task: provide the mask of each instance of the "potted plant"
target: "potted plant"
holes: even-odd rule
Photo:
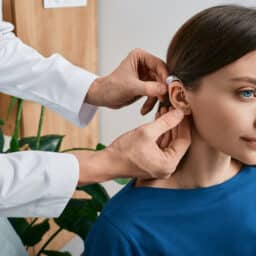
[[[50,250],[47,250],[47,247],[56,236],[64,230],[67,230],[74,233],[84,240],[96,219],[104,206],[110,197],[104,187],[100,184],[93,184],[84,186],[77,187],[77,190],[82,191],[90,195],[91,198],[87,199],[80,198],[78,199],[73,198],[69,201],[62,214],[58,218],[54,218],[53,221],[57,224],[58,228],[55,233],[51,235],[47,241],[42,246],[37,253],[36,256],[46,255],[51,256],[70,256],[70,252],[62,252]],[[11,137],[9,149],[4,152],[4,136],[1,127],[4,123],[0,119],[0,153],[6,153],[15,152],[23,150],[36,150],[58,152],[67,152],[73,150],[93,150],[95,151],[104,149],[106,147],[99,143],[95,149],[89,148],[73,148],[60,151],[61,144],[64,136],[54,134],[41,136],[41,133],[45,108],[42,105],[37,133],[37,136],[19,138],[19,134],[22,112],[23,100],[12,97],[8,109],[8,117],[14,106],[17,104],[17,110],[14,130]],[[35,246],[50,229],[49,218],[42,219],[35,218],[30,222],[25,218],[9,218],[10,221],[26,248]],[[120,184],[127,184],[127,179],[118,179],[114,180]]]

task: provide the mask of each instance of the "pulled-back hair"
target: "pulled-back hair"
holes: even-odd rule
[[[196,89],[199,85],[200,78],[217,70],[235,61],[247,53],[256,49],[256,9],[234,5],[222,5],[203,10],[191,18],[177,31],[168,48],[167,57],[167,63],[169,74],[175,75],[181,79],[187,88]]]

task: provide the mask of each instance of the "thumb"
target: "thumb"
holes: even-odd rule
[[[184,114],[182,110],[178,109],[173,109],[168,112],[169,113],[164,114],[159,118],[146,125],[145,128],[150,136],[153,137],[154,140],[156,140],[163,134],[169,130],[173,128],[179,124],[184,117]]]
[[[163,95],[168,91],[167,85],[163,83],[155,81],[140,81],[140,83],[136,86],[135,90],[138,95],[155,97]]]

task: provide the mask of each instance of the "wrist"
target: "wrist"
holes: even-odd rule
[[[89,175],[89,180],[93,181],[93,183],[95,183],[107,181],[112,179],[115,178],[113,171],[114,164],[113,163],[114,160],[112,156],[107,149],[103,149],[105,150],[91,152],[91,155],[89,160],[86,164],[85,172]]]
[[[102,88],[106,83],[106,77],[99,77],[95,79],[90,86],[85,97],[85,98],[84,102],[96,106],[105,106],[104,101],[105,103],[105,97]]]
[[[69,153],[75,155],[78,160],[79,164],[79,178],[78,185],[83,185],[97,183],[107,181],[119,177],[117,172],[120,172],[119,165],[120,161],[116,161],[116,157],[111,150],[106,149],[99,151],[73,151]]]
[[[132,169],[130,164],[126,156],[120,152],[121,151],[114,148],[111,145],[104,150],[104,151],[106,158],[106,172],[109,173],[109,177],[111,177],[111,179],[120,178],[126,178],[130,177],[131,173],[130,175]]]

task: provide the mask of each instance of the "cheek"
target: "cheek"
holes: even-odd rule
[[[239,118],[240,116],[237,111],[232,111],[234,110],[233,106],[226,104],[224,105],[220,103],[224,100],[217,102],[209,98],[203,102],[197,101],[196,105],[191,106],[195,129],[196,133],[204,140],[210,145],[217,148],[222,151],[225,149],[225,152],[230,146],[232,149],[234,141],[240,136],[239,132],[241,123]]]
[[[191,104],[191,108],[194,124],[195,136],[200,140],[204,142],[213,148],[230,156],[246,164],[256,164],[256,150],[251,150],[240,138],[241,136],[250,135],[256,135],[255,128],[256,110],[256,106],[250,106],[230,100],[224,99],[214,100],[214,98],[208,97],[207,100],[198,99]]]

